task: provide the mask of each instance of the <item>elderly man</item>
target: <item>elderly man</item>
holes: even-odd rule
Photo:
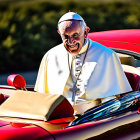
[[[115,96],[119,94],[128,92],[132,90],[129,84],[121,66],[120,61],[116,53],[110,49],[98,43],[93,41],[88,38],[89,27],[87,27],[85,21],[81,16],[76,13],[72,12],[68,12],[59,19],[58,26],[58,32],[62,39],[63,43],[53,48],[46,53],[43,58],[40,67],[35,87],[35,90],[42,93],[59,94],[63,94],[67,98],[74,108],[78,113],[82,113],[86,110],[102,102],[115,98]]]

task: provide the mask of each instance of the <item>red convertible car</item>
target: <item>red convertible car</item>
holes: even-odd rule
[[[96,140],[101,139],[114,140],[119,139],[123,140],[124,139],[130,140],[135,139],[140,139],[140,73],[140,29],[128,29],[126,30],[117,30],[89,33],[89,38],[102,44],[112,49],[117,52],[119,56],[125,73],[132,87],[133,91],[116,99],[111,100],[89,110],[82,114],[75,116],[73,114],[73,109],[66,99],[60,95],[53,96],[39,95],[38,93],[34,92],[34,88],[26,86],[26,82],[21,75],[10,75],[7,79],[9,86],[0,86],[0,140],[13,140],[17,139],[19,140],[26,139],[33,140],[31,139],[48,140],[64,140],[78,140],[92,139]],[[47,105],[51,102],[50,106]]]

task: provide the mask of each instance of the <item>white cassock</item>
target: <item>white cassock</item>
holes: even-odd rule
[[[71,102],[72,94],[72,93],[69,89],[73,87],[72,76],[76,79],[75,76],[79,70],[80,68],[81,72],[81,73],[78,79],[77,84],[77,85],[80,90],[76,95],[76,101],[86,101],[99,98],[103,98],[112,96],[132,91],[131,87],[124,73],[119,59],[116,53],[112,50],[100,44],[89,39],[88,38],[82,49],[80,53],[75,57],[68,53],[65,48],[63,44],[61,44],[53,48],[46,53],[43,58],[40,67],[35,87],[35,91],[37,91],[41,93],[62,94]],[[83,61],[86,52],[87,50],[87,55],[83,64]],[[74,69],[70,75],[70,72],[71,66]],[[74,58],[73,62],[72,63],[72,58]],[[88,42],[89,44],[89,49],[88,46]]]

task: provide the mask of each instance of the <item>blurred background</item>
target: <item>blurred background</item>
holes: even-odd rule
[[[18,73],[25,77],[28,85],[34,85],[38,70],[40,62],[43,56],[48,50],[61,42],[61,38],[59,36],[57,32],[57,23],[59,19],[62,15],[70,10],[79,14],[84,18],[90,28],[90,32],[95,32],[100,31],[122,29],[127,29],[131,28],[136,29],[140,28],[140,0],[69,0],[35,0],[1,0],[0,3],[0,84],[7,84],[6,79],[9,74],[13,74]]]

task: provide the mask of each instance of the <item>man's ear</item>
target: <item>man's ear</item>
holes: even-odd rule
[[[58,28],[57,32],[60,34],[60,32]]]
[[[89,27],[85,27],[85,33],[84,38],[86,39],[88,35],[88,33],[90,30],[90,28]]]

